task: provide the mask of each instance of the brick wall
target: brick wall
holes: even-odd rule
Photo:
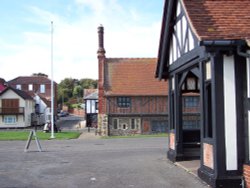
[[[98,69],[99,69],[98,76],[98,110],[100,114],[105,114],[106,112],[106,105],[104,95],[104,68],[105,60],[105,56],[104,54],[102,55],[98,55],[98,62],[99,60],[98,65],[99,66]]]
[[[85,117],[85,110],[81,109],[70,109],[68,110],[70,114],[73,114],[79,116]]]
[[[243,174],[245,181],[245,186],[246,188],[250,188],[250,165],[244,164],[243,167]]]

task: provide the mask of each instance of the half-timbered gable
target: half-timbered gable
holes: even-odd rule
[[[249,99],[249,90],[250,28],[250,20],[249,16],[250,8],[250,4],[248,0],[166,0],[165,2],[159,48],[158,61],[156,71],[156,77],[159,79],[169,79],[169,98],[170,140],[168,154],[168,158],[173,161],[184,160],[189,157],[192,152],[196,157],[200,157],[200,167],[197,175],[213,187],[241,187],[245,183],[246,187],[250,187],[250,177],[248,173],[249,168],[249,145],[249,107],[248,103]],[[183,100],[186,94],[192,92],[200,96],[200,127],[198,131],[186,131],[185,128],[183,108]],[[189,139],[196,136],[200,140]]]
[[[98,105],[98,90],[96,89],[84,89],[84,94],[85,108],[86,122],[86,126],[89,127],[97,127],[97,123]]]

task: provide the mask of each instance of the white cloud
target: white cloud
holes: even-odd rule
[[[40,72],[50,75],[51,51],[51,44],[50,21],[54,20],[53,48],[54,79],[58,82],[67,77],[78,78],[92,78],[97,79],[98,74],[97,49],[98,48],[97,27],[103,23],[105,30],[104,42],[107,57],[156,57],[158,48],[161,19],[152,23],[142,25],[138,22],[142,16],[138,11],[131,9],[126,9],[119,4],[116,0],[75,0],[76,3],[83,8],[89,8],[94,11],[93,15],[79,14],[78,18],[72,21],[65,18],[65,16],[59,15],[35,6],[28,7],[32,15],[29,19],[25,19],[32,25],[34,23],[34,27],[38,26],[42,29],[22,32],[23,44],[9,44],[0,40],[0,58],[1,70],[4,70],[2,75],[7,81],[18,76],[29,75]],[[5,56],[3,50],[9,51]]]

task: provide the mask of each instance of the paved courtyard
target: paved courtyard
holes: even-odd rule
[[[43,152],[38,152],[35,141],[32,141],[28,152],[24,153],[25,141],[0,141],[0,187],[3,188],[93,188],[182,188],[198,188],[207,187],[207,185],[201,182],[198,178],[173,164],[166,159],[167,138],[132,138],[130,139],[81,139],[60,141],[56,140],[40,141],[42,146]]]

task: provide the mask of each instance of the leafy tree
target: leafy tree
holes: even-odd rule
[[[41,76],[49,78],[47,77],[49,76],[43,73],[33,73],[32,76]]]
[[[82,97],[83,89],[81,85],[76,85],[73,90],[73,96],[76,97]]]
[[[70,78],[65,78],[65,79],[61,81],[58,85],[57,98],[59,104],[62,103],[66,104],[69,100],[73,99],[77,99],[78,102],[80,100],[78,99],[83,97],[83,89],[96,88],[97,88],[97,80],[89,79],[79,79],[81,80]]]
[[[97,88],[97,80],[89,79],[81,79],[79,82],[83,89],[88,89],[93,88],[93,89]]]

